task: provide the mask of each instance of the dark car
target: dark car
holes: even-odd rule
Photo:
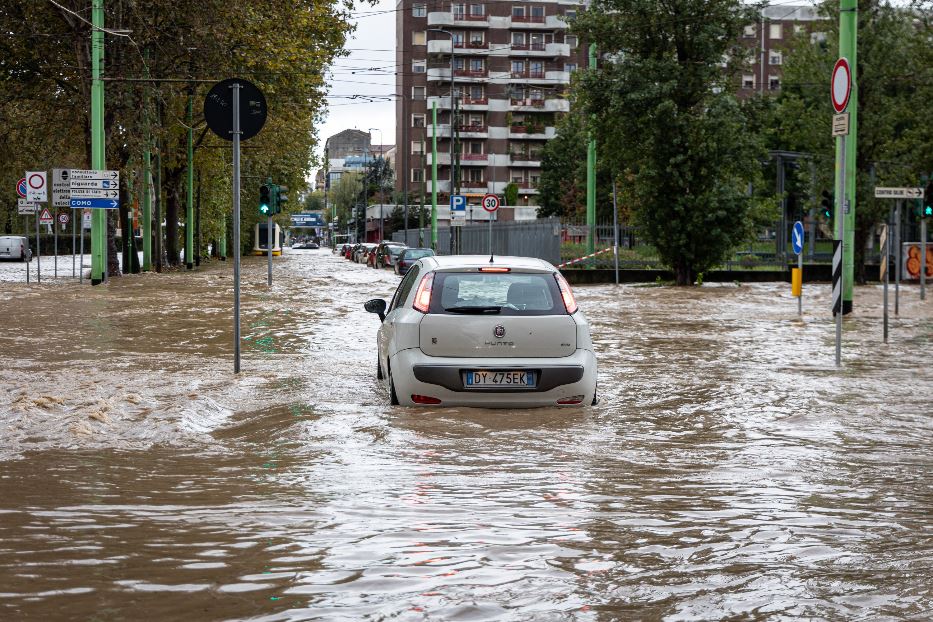
[[[396,274],[403,275],[407,274],[410,267],[420,259],[424,257],[434,256],[435,252],[429,248],[405,248],[398,256],[393,268]]]
[[[396,259],[401,251],[408,247],[399,242],[384,241],[376,248],[373,266],[375,268],[384,268],[393,266]]]
[[[360,245],[360,243],[355,243],[357,244],[350,245],[346,250],[344,254],[345,258],[349,260],[353,260],[355,255],[356,251]]]

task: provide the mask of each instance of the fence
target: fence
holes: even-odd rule
[[[556,265],[561,262],[561,224],[558,218],[551,218],[532,221],[492,222],[492,254],[532,257],[539,258]],[[438,254],[451,254],[451,229],[460,230],[454,237],[459,237],[459,253],[464,254],[486,254],[490,253],[489,230],[488,223],[451,228],[446,226],[438,226]],[[419,234],[423,237],[425,247],[430,245],[431,234],[430,227],[421,230],[413,229],[394,232],[391,239],[413,246],[418,244]]]

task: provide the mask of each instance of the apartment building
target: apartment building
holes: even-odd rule
[[[793,51],[793,45],[802,39],[813,42],[825,39],[825,34],[820,31],[820,22],[824,20],[815,6],[806,5],[776,5],[763,8],[759,22],[746,25],[742,33],[741,42],[746,50],[745,62],[736,89],[737,96],[744,98],[779,91],[783,80],[783,66]]]
[[[446,208],[451,191],[467,195],[470,205],[479,205],[483,193],[502,194],[510,182],[519,188],[518,204],[501,210],[500,220],[535,218],[543,145],[555,135],[556,118],[570,110],[566,96],[571,74],[585,63],[586,53],[577,38],[568,32],[566,19],[576,15],[578,1],[544,0],[514,0],[509,2],[400,0],[397,6],[396,85],[400,96],[396,106],[397,130],[396,188],[415,196],[431,192],[432,142],[436,138],[439,204]],[[436,137],[431,121],[435,107],[437,116]]]

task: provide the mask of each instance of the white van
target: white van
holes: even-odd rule
[[[16,259],[22,261],[30,261],[32,256],[32,252],[30,248],[28,239],[24,236],[0,236],[0,259]]]

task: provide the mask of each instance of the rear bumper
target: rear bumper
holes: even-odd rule
[[[412,394],[430,396],[441,400],[441,405],[456,406],[476,406],[496,408],[557,406],[560,400],[582,395],[579,406],[592,404],[595,395],[597,367],[595,356],[591,350],[578,349],[570,357],[523,359],[483,358],[472,359],[435,357],[425,355],[419,348],[400,351],[390,362],[397,397],[402,405],[414,405]],[[537,385],[534,389],[501,387],[476,389],[463,387],[463,371],[484,370],[534,370],[538,379]]]

